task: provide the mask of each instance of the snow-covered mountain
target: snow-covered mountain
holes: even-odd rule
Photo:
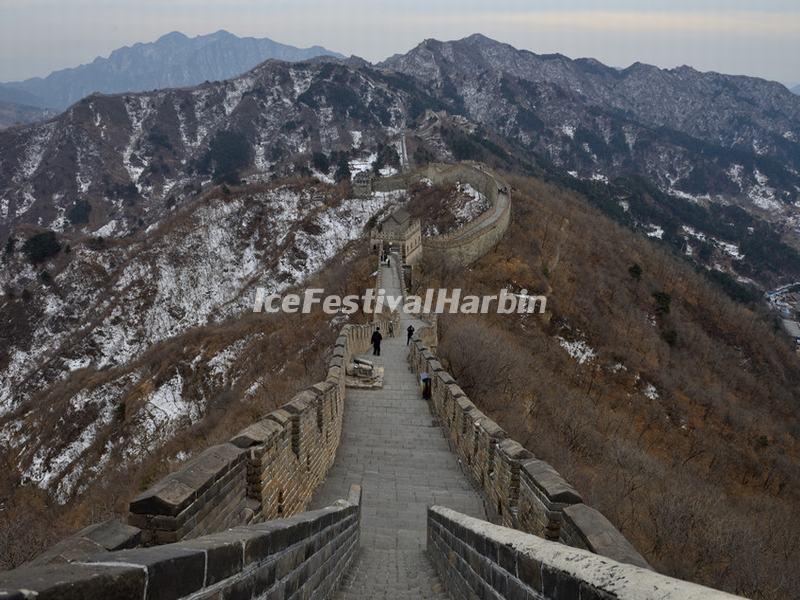
[[[62,110],[93,92],[109,93],[130,92],[197,85],[203,82],[228,79],[246,72],[267,59],[276,59],[290,61],[306,60],[318,56],[342,56],[318,46],[302,49],[278,43],[268,38],[240,38],[223,30],[214,33],[190,38],[179,32],[172,32],[151,43],[139,43],[114,50],[109,57],[99,57],[87,64],[54,72],[43,78],[33,78],[22,81],[0,84],[0,99],[12,100],[15,95],[16,101],[42,108]]]
[[[784,214],[793,211],[800,184],[800,100],[780,84],[754,78],[702,73],[688,67],[666,70],[639,63],[621,71],[589,59],[572,60],[560,55],[537,55],[476,35],[454,42],[427,40],[406,54],[390,58],[380,65],[413,77],[470,119],[499,131],[558,166],[583,178],[608,178],[633,173],[645,175],[662,189],[686,198],[740,200],[754,210]]]
[[[149,227],[219,174],[230,161],[241,161],[241,169],[266,179],[302,156],[310,158],[313,152],[349,151],[354,144],[375,148],[377,143],[391,139],[408,126],[408,105],[418,101],[416,88],[399,89],[374,70],[352,68],[337,62],[292,63],[269,60],[242,77],[191,88],[108,96],[94,95],[80,101],[50,122],[0,132],[0,239],[21,225],[33,225],[58,230],[76,227],[88,233],[102,231],[102,235],[124,236]]]
[[[688,67],[667,70],[638,63],[620,71],[590,59],[573,60],[561,55],[539,55],[476,35],[450,42],[427,40],[404,55],[393,56],[379,66],[410,77],[454,113],[458,113],[517,146],[514,156],[527,158],[593,198],[599,206],[619,220],[666,242],[699,262],[744,284],[795,280],[800,274],[800,117],[800,97],[789,92],[783,85],[755,78],[702,73]],[[463,158],[482,150],[468,139],[455,140]]]
[[[390,195],[354,200],[346,183],[355,171],[369,169],[386,176],[403,163],[476,159],[518,174],[541,176],[576,190],[618,221],[671,245],[739,295],[743,282],[766,287],[777,281],[800,279],[800,256],[794,248],[800,223],[800,100],[782,86],[759,80],[635,65],[621,72],[592,61],[531,54],[477,35],[457,42],[426,41],[408,53],[375,66],[360,60],[319,57],[306,61],[267,60],[243,75],[190,87],[84,97],[50,121],[0,131],[0,449],[14,469],[8,480],[47,490],[62,503],[141,464],[146,457],[235,403],[274,392],[264,376],[289,368],[300,352],[321,347],[314,335],[334,330],[328,322],[301,340],[292,326],[277,340],[250,311],[256,285],[275,290],[306,285],[313,276],[341,266],[368,224],[390,206]],[[275,395],[257,406],[273,406],[284,397]],[[256,409],[236,404],[234,414]],[[171,458],[186,457],[173,447]]]
[[[51,491],[62,504],[84,489],[110,466],[116,472],[135,467],[147,456],[218,408],[222,393],[235,388],[238,402],[250,401],[265,388],[269,360],[293,357],[299,348],[279,352],[267,322],[252,313],[256,286],[275,292],[302,285],[361,235],[368,221],[388,206],[389,194],[369,199],[340,198],[334,185],[293,183],[254,184],[241,191],[227,192],[216,189],[193,200],[145,234],[122,240],[59,236],[55,253],[34,265],[21,245],[6,251],[0,264],[3,294],[0,298],[0,453],[11,453],[21,482]]]

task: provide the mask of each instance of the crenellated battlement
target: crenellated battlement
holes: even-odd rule
[[[430,407],[453,451],[458,455],[463,469],[483,495],[489,513],[497,523],[551,540],[586,549],[619,561],[650,568],[646,561],[611,523],[597,511],[585,505],[580,494],[549,464],[535,457],[517,442],[509,438],[501,427],[477,408],[420,338],[414,337],[408,359],[413,372],[430,375],[432,381]]]

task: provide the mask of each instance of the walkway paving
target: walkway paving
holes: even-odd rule
[[[333,468],[314,498],[312,508],[322,507],[346,496],[351,484],[357,483],[363,486],[361,550],[358,560],[346,577],[336,598],[390,599],[399,598],[446,598],[433,568],[425,555],[427,507],[436,503],[476,517],[485,518],[482,501],[461,470],[440,429],[434,423],[426,401],[421,399],[415,375],[409,370],[404,332],[402,337],[384,339],[381,357],[369,357],[385,367],[384,387],[379,390],[347,390],[342,438]],[[394,270],[382,267],[386,294],[399,294],[399,280]],[[406,315],[401,315],[401,333],[413,320]]]

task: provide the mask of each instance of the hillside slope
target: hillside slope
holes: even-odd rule
[[[729,300],[678,258],[659,245],[614,224],[575,192],[534,179],[512,177],[514,209],[512,227],[494,251],[466,270],[452,270],[427,261],[416,283],[421,288],[461,288],[464,294],[495,294],[503,288],[548,296],[546,315],[446,316],[440,319],[440,354],[465,392],[515,439],[552,465],[625,534],[659,571],[754,598],[797,597],[798,522],[794,516],[800,497],[800,424],[797,391],[800,381],[800,361],[769,319]]]

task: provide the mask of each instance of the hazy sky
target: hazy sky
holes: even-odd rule
[[[800,0],[391,0],[133,0],[0,0],[0,82],[46,74],[53,70],[87,62],[120,46],[154,39],[174,29],[192,36],[225,29],[239,35],[266,37],[299,46],[319,44],[346,54],[354,54],[376,61],[397,52],[405,52],[425,38],[454,39],[476,32],[540,53],[560,52],[572,57],[591,56],[613,66],[626,66],[638,60],[666,67],[688,64],[702,70],[756,75],[789,83],[800,83]]]

